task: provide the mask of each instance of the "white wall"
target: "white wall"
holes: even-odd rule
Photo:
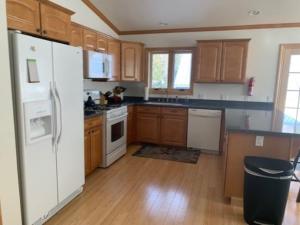
[[[94,29],[116,38],[119,38],[118,34],[117,34],[104,22],[91,10],[80,0],[51,0],[54,2],[75,12],[71,19],[73,21],[86,26]]]
[[[286,28],[282,29],[270,29],[252,30],[230,31],[182,33],[158,34],[120,36],[122,40],[127,40],[144,42],[147,47],[173,47],[196,46],[196,40],[207,39],[228,39],[251,38],[249,46],[248,63],[246,74],[247,78],[254,76],[256,80],[254,91],[254,96],[250,97],[246,97],[246,85],[218,84],[195,84],[193,98],[216,99],[241,100],[256,101],[268,101],[272,102],[274,97],[274,92],[277,74],[277,70],[279,54],[279,45],[283,43],[300,43],[300,28]],[[136,89],[135,93],[144,93],[140,90]]]
[[[21,225],[21,216],[19,192],[16,155],[15,137],[14,124],[12,100],[11,81],[9,65],[8,47],[5,2],[7,1],[0,1],[0,57],[1,61],[0,72],[0,88],[1,92],[0,99],[1,104],[0,113],[0,163],[0,198],[3,217],[3,225]]]

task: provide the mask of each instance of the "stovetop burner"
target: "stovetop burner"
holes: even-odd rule
[[[96,105],[92,107],[87,107],[84,109],[85,113],[85,115],[91,115],[96,113],[100,111],[106,111],[121,107],[121,105],[119,104],[113,104],[109,105]]]

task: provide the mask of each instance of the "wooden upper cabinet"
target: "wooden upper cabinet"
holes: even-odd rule
[[[83,28],[79,26],[76,24],[71,24],[71,30],[70,41],[70,45],[77,47],[79,47],[77,46],[83,47]]]
[[[13,29],[20,30],[29,33],[36,34],[40,34],[41,30],[40,29],[40,19],[39,2],[36,0],[8,0],[6,1],[7,13],[7,18],[8,28]]]
[[[209,42],[200,42],[198,43],[197,52],[197,59],[198,57],[197,66],[197,74],[195,78],[195,82],[217,82],[220,78],[221,63],[222,57],[222,42],[218,41],[213,41]]]
[[[108,42],[107,38],[102,35],[98,34],[97,33],[97,38],[96,51],[102,52],[106,53],[107,51],[107,42]]]
[[[143,57],[143,45],[140,43],[135,43],[123,42],[121,45],[122,53],[121,51],[122,59],[122,78],[121,76],[122,81],[141,81],[142,79],[142,75],[143,67],[142,69]]]
[[[73,12],[50,1],[46,0],[7,0],[7,8],[8,28],[13,29],[19,30],[24,32],[43,36],[48,38],[65,42],[70,42],[70,33],[71,15],[75,12]]]
[[[67,42],[71,41],[70,40],[71,15],[73,13],[66,12],[66,10],[62,10],[51,4],[47,4],[50,3],[46,0],[44,4],[43,0],[40,7],[41,14],[41,18],[42,36],[48,37],[49,38]]]
[[[249,40],[244,40],[246,41],[224,41],[223,44],[223,48],[222,57],[223,59],[222,63],[221,76],[221,81],[223,82],[236,83],[243,83],[245,80],[245,76],[247,60],[248,44]]]
[[[225,40],[203,41],[198,41],[197,54],[197,73],[194,79],[195,82],[227,83],[244,83],[245,81],[246,66],[247,62],[248,47],[249,39],[243,39],[241,40]]]
[[[110,80],[111,81],[120,81],[121,75],[120,76],[121,72],[121,46],[120,41],[111,39],[112,40],[108,40],[108,45],[107,52],[112,58],[112,72],[111,70],[112,76]]]
[[[95,51],[97,47],[97,33],[93,31],[86,29],[84,29],[83,34],[83,48],[86,50],[90,50]]]

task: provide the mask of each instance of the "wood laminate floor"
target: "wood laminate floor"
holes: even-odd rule
[[[223,198],[223,182],[222,157],[218,156],[202,154],[201,155],[197,164],[190,164],[136,157],[130,156],[139,146],[130,146],[127,154],[108,169],[99,169],[87,178],[84,192],[61,211],[46,224],[49,225],[180,225],[235,225],[244,224],[242,207],[232,206],[228,201]],[[296,204],[295,200],[299,189],[299,184],[292,184],[284,222],[284,225],[300,225],[300,204]]]

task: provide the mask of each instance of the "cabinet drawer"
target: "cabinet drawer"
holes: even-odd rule
[[[153,113],[160,114],[160,107],[146,106],[138,106],[137,108],[137,112],[140,113]]]
[[[171,115],[186,116],[187,114],[187,109],[183,108],[177,108],[167,107],[163,107],[162,110],[162,115],[169,114],[167,115]]]
[[[85,120],[85,125],[84,123],[85,130],[87,130],[97,126],[101,126],[102,124],[102,115],[101,117],[97,117],[88,119]]]

